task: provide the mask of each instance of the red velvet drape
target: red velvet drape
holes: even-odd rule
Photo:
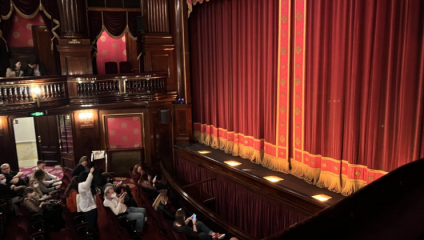
[[[217,199],[217,214],[238,227],[247,233],[259,239],[272,235],[304,219],[305,216],[284,206],[278,204],[233,182],[220,175],[191,163],[182,158],[177,158],[176,166],[178,177],[185,180],[188,183],[193,183],[214,178],[217,180],[203,184],[203,190]]]
[[[200,142],[252,160],[258,163],[263,163],[263,148],[268,144],[275,145],[276,86],[277,78],[277,57],[275,53],[277,49],[278,21],[278,1],[234,0],[232,1],[212,1],[206,4],[197,5],[189,19],[191,34],[192,70],[193,102],[195,129],[195,136]]]
[[[305,157],[312,157],[319,163],[315,167],[317,175],[311,176],[319,186],[328,187],[335,191],[349,194],[387,172],[407,163],[424,157],[424,130],[423,125],[424,103],[424,2],[419,0],[364,0],[348,1],[315,0],[307,2],[305,81],[304,103],[305,141]]]

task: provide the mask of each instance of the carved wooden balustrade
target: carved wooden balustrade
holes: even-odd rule
[[[36,108],[57,107],[68,105],[96,104],[141,101],[148,101],[161,99],[173,96],[167,92],[167,86],[166,82],[168,77],[167,73],[144,73],[135,75],[112,75],[96,76],[92,75],[72,76],[33,77],[13,78],[0,78],[0,111]]]
[[[66,78],[61,77],[37,78],[0,78],[0,109],[4,110],[7,108],[27,108],[36,107],[38,101],[42,105],[56,105],[67,101],[66,82]]]
[[[98,103],[117,102],[133,100],[155,100],[165,98],[167,97],[167,91],[166,87],[167,73],[146,73],[144,74],[136,75],[112,76],[80,77],[69,77],[67,82],[69,91],[69,97],[72,104],[87,104]]]

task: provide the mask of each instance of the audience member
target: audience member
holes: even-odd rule
[[[29,63],[26,71],[25,76],[42,76],[46,75],[46,71],[44,67],[41,65],[39,63],[38,59],[34,59],[36,60],[33,60]]]
[[[171,212],[169,208],[167,206],[168,200],[168,196],[163,193],[162,193],[158,195],[158,196],[155,200],[152,205],[155,211],[162,212],[162,213],[165,219],[171,221],[175,221],[175,214]]]
[[[95,197],[91,189],[91,185],[93,178],[93,172],[96,170],[92,167],[89,173],[85,172],[80,173],[79,178],[78,176],[79,186],[78,184],[79,199],[77,207],[79,212],[83,212],[86,218],[88,224],[88,228],[89,232],[93,233],[93,236],[96,240],[99,237],[97,223],[97,208],[96,204]]]
[[[137,164],[133,167],[132,176],[132,177],[136,183],[137,182],[140,180],[141,175],[143,171],[142,166]]]
[[[6,77],[12,78],[13,77],[22,77],[24,74],[23,70],[21,70],[21,62],[17,60],[12,68],[7,68],[6,73]]]
[[[1,172],[6,178],[6,183],[9,184],[17,186],[26,186],[27,184],[27,179],[25,179],[25,180],[21,178],[24,174],[23,172],[19,172],[13,171],[10,169],[10,165],[6,163],[5,163],[1,165]]]
[[[105,190],[104,195],[105,198],[103,203],[105,207],[109,207],[113,212],[116,216],[123,213],[127,213],[126,218],[131,221],[136,219],[136,230],[139,234],[143,231],[145,220],[146,213],[146,209],[142,208],[134,207],[127,207],[124,203],[124,201],[125,193],[124,193],[118,198],[112,186],[107,186]]]
[[[180,209],[178,211],[177,209],[175,216],[175,220],[173,224],[173,226],[176,230],[177,231],[185,234],[185,235],[188,240],[192,239],[209,240],[213,238],[216,239],[222,239],[226,236],[223,234],[216,233],[210,230],[206,225],[201,222],[197,220],[194,214],[190,217],[186,219],[186,214],[184,210]],[[192,227],[187,226],[191,220],[192,224]]]
[[[64,227],[64,221],[61,216],[62,211],[59,204],[58,207],[54,208],[44,209],[43,205],[44,206],[50,205],[49,204],[49,203],[37,201],[34,197],[36,194],[31,186],[24,189],[24,198],[23,205],[27,208],[29,212],[38,213],[42,213],[45,221],[48,223],[46,227],[52,231],[58,231]]]
[[[39,187],[42,193],[47,194],[57,189],[59,189],[59,186],[51,187],[47,187],[50,186],[52,182],[50,181],[46,181],[45,179],[47,178],[46,173],[46,172],[41,169],[39,169],[34,172],[33,176],[32,180],[33,179],[37,180],[40,184],[39,183]]]
[[[138,207],[138,205],[137,203],[132,196],[130,188],[126,185],[125,184],[125,188],[123,187],[124,185],[122,185],[122,180],[121,182],[115,185],[111,183],[107,183],[104,187],[104,190],[109,186],[113,187],[114,191],[118,194],[118,198],[119,197],[125,193],[124,198],[124,204],[129,207]]]
[[[78,193],[78,176],[74,176],[72,179],[72,180],[65,191],[64,196],[65,194],[67,208],[68,208],[70,212],[77,212],[77,200],[76,200]]]
[[[44,182],[47,183],[52,186],[56,186],[61,184],[61,180],[56,176],[52,174],[45,171],[45,167],[46,165],[45,161],[41,160],[40,160],[38,161],[37,162],[37,168],[36,166],[35,170],[43,170],[45,173],[45,177]]]
[[[43,192],[41,190],[39,185],[40,185],[38,180],[36,179],[31,179],[29,182],[29,187],[32,187],[34,191],[35,194],[33,196],[34,199],[39,201],[43,201],[50,198],[52,197],[48,195],[43,195]]]
[[[12,185],[6,183],[6,178],[4,174],[0,174],[0,196],[11,195],[9,196],[14,196],[15,194],[15,193],[12,189]]]
[[[79,163],[74,169],[72,173],[72,176],[80,176],[78,175],[82,172],[89,172],[88,163],[87,157],[85,156],[84,156],[80,158]]]
[[[156,198],[159,194],[160,193],[167,193],[167,189],[161,189],[157,188],[156,183],[157,185],[157,181],[156,177],[152,179],[150,175],[149,175],[147,171],[143,171],[141,175],[141,177],[138,183],[138,185],[140,185],[142,186],[144,191],[149,195],[150,200],[152,200]],[[162,185],[159,186],[163,187]]]

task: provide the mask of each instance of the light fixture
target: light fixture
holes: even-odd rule
[[[266,176],[264,177],[263,178],[269,181],[274,183],[278,182],[282,180],[285,180],[281,178],[276,176]]]
[[[78,116],[80,120],[88,120],[93,118],[93,113],[90,111],[84,111],[80,113],[79,114]]]
[[[33,98],[34,98],[37,104],[37,107],[40,107],[40,99],[41,89],[37,86],[35,87],[34,88],[33,86],[32,91],[34,94]]]
[[[241,165],[241,163],[233,160],[229,161],[224,161],[224,163],[226,163],[228,165],[232,166],[236,166]]]
[[[312,196],[313,198],[318,200],[322,202],[326,201],[330,199],[331,199],[331,197],[324,194],[318,194],[320,195],[316,195]]]
[[[206,154],[211,153],[211,151],[203,150],[197,152],[201,154]]]

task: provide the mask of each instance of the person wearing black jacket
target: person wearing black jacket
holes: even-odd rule
[[[225,236],[225,234],[221,234],[211,231],[206,225],[201,222],[197,220],[194,214],[190,217],[186,219],[186,214],[184,210],[178,208],[175,215],[175,220],[173,224],[174,229],[179,232],[184,233],[187,239],[190,240],[198,239],[202,240],[219,239],[223,239]],[[191,220],[192,224],[192,227],[187,226]]]
[[[39,63],[38,59],[31,61],[26,70],[25,76],[42,76],[47,75],[45,68],[41,65]]]
[[[72,173],[72,177],[77,176],[79,176],[81,172],[89,172],[88,161],[86,156],[84,156],[80,158],[79,163],[74,169]]]

